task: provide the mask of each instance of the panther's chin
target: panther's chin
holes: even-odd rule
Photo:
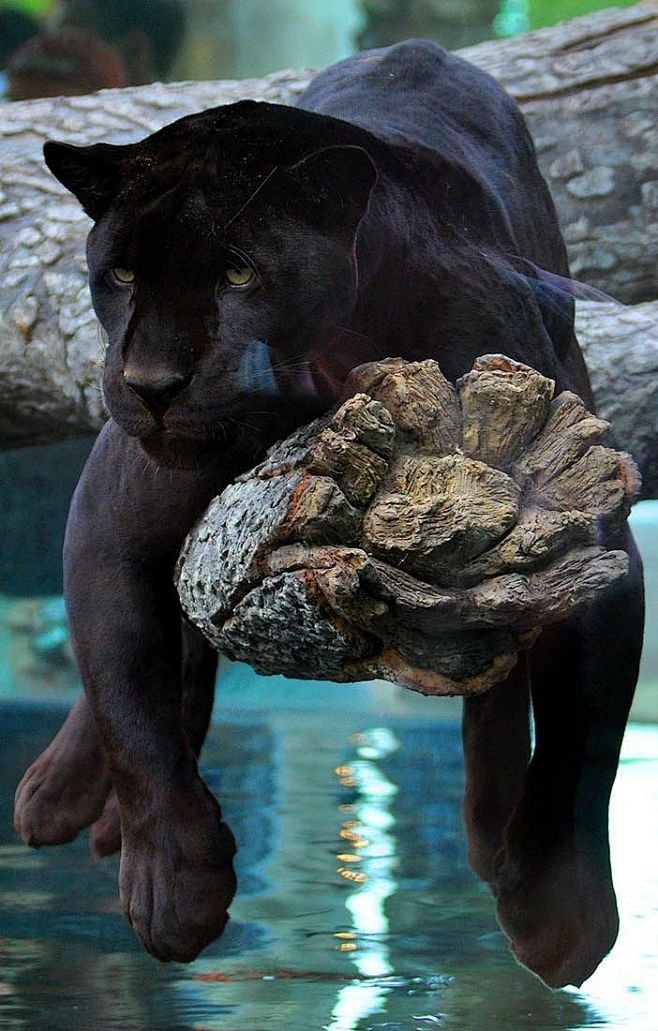
[[[163,468],[190,469],[200,469],[216,459],[232,443],[225,434],[221,440],[179,435],[167,430],[162,430],[139,438],[142,449],[151,460]]]

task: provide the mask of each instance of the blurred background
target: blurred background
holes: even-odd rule
[[[490,38],[514,35],[606,7],[631,5],[634,0],[617,0],[616,4],[593,0],[269,0],[20,0],[0,0],[0,59],[5,95],[14,98],[88,92],[94,89],[163,80],[241,78],[261,75],[284,68],[323,67],[361,49],[386,45],[405,38],[422,37],[437,40],[450,49],[467,46]]]
[[[658,1006],[655,983],[658,887],[652,858],[658,839],[658,531],[658,501],[636,505],[631,520],[646,563],[649,615],[642,674],[613,805],[614,864],[624,919],[618,948],[582,990],[551,994],[513,962],[495,922],[490,895],[466,869],[460,815],[459,702],[428,700],[387,684],[336,685],[258,677],[246,667],[222,660],[216,726],[204,758],[205,776],[221,795],[240,845],[240,890],[228,934],[189,969],[159,967],[140,951],[117,909],[115,861],[92,868],[84,840],[35,855],[18,843],[11,830],[10,799],[25,766],[46,745],[78,690],[61,595],[61,546],[68,502],[93,440],[84,438],[36,449],[0,450],[0,731],[5,742],[0,760],[0,955],[0,1024],[12,1028],[233,1029],[414,1029],[437,1025],[460,1030],[604,1028],[655,1031]],[[520,33],[613,4],[590,0],[58,0],[0,0],[0,96],[4,102],[154,82],[255,77],[287,67],[323,67],[356,51],[413,36],[432,38],[453,49]]]

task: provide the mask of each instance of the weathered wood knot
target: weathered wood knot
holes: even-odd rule
[[[453,387],[433,360],[409,363],[396,358],[360,367],[348,379],[344,404],[272,447],[264,461],[227,488],[211,505],[185,541],[175,575],[184,611],[217,649],[262,673],[338,681],[385,678],[426,694],[470,694],[484,691],[508,674],[521,650],[531,647],[544,625],[562,620],[628,572],[625,552],[601,546],[601,530],[622,523],[639,488],[639,475],[631,456],[605,447],[610,425],[589,413],[577,396],[566,391],[554,398],[554,381],[501,355],[486,355]]]

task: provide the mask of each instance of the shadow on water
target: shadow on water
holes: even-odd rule
[[[461,823],[462,761],[456,723],[387,717],[382,726],[372,714],[332,712],[245,713],[215,727],[202,764],[211,787],[220,795],[239,844],[239,891],[226,935],[191,966],[161,965],[142,952],[120,912],[116,896],[117,860],[93,865],[85,836],[63,848],[32,851],[18,843],[11,828],[10,797],[25,766],[49,740],[62,718],[61,709],[4,705],[1,712],[4,742],[1,770],[0,891],[0,1026],[13,1029],[107,1029],[257,1031],[273,1028],[290,1031],[440,1028],[497,1031],[516,1029],[645,1028],[643,1023],[608,1022],[588,991],[551,993],[512,960],[497,926],[488,892],[467,870]],[[649,762],[654,785],[658,748],[654,731],[637,762],[627,765],[631,773]],[[619,984],[616,1001],[621,1005],[628,985]]]

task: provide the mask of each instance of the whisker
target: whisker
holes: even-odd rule
[[[258,271],[255,264],[249,255],[240,248],[232,244],[228,246],[227,250],[238,258],[254,272],[254,274],[258,275]]]
[[[361,338],[369,343],[374,347],[374,342],[372,338],[366,334],[360,332],[347,327],[336,324],[334,324],[332,328],[336,329],[344,333]]]
[[[277,164],[261,182],[253,193],[237,212],[222,226],[220,231],[223,231],[235,221],[239,216],[253,201],[267,183],[278,170],[279,166]]]
[[[239,429],[246,429],[252,432],[257,432],[258,428],[257,424],[247,422],[244,418],[240,420],[230,416],[226,417],[230,423],[235,426]]]
[[[109,345],[109,340],[107,334],[100,323],[97,323],[96,328],[96,336],[99,350],[104,361]]]
[[[292,371],[307,370],[311,364],[307,358],[303,360],[283,362],[274,364],[272,366],[272,371],[277,371],[281,370]]]

